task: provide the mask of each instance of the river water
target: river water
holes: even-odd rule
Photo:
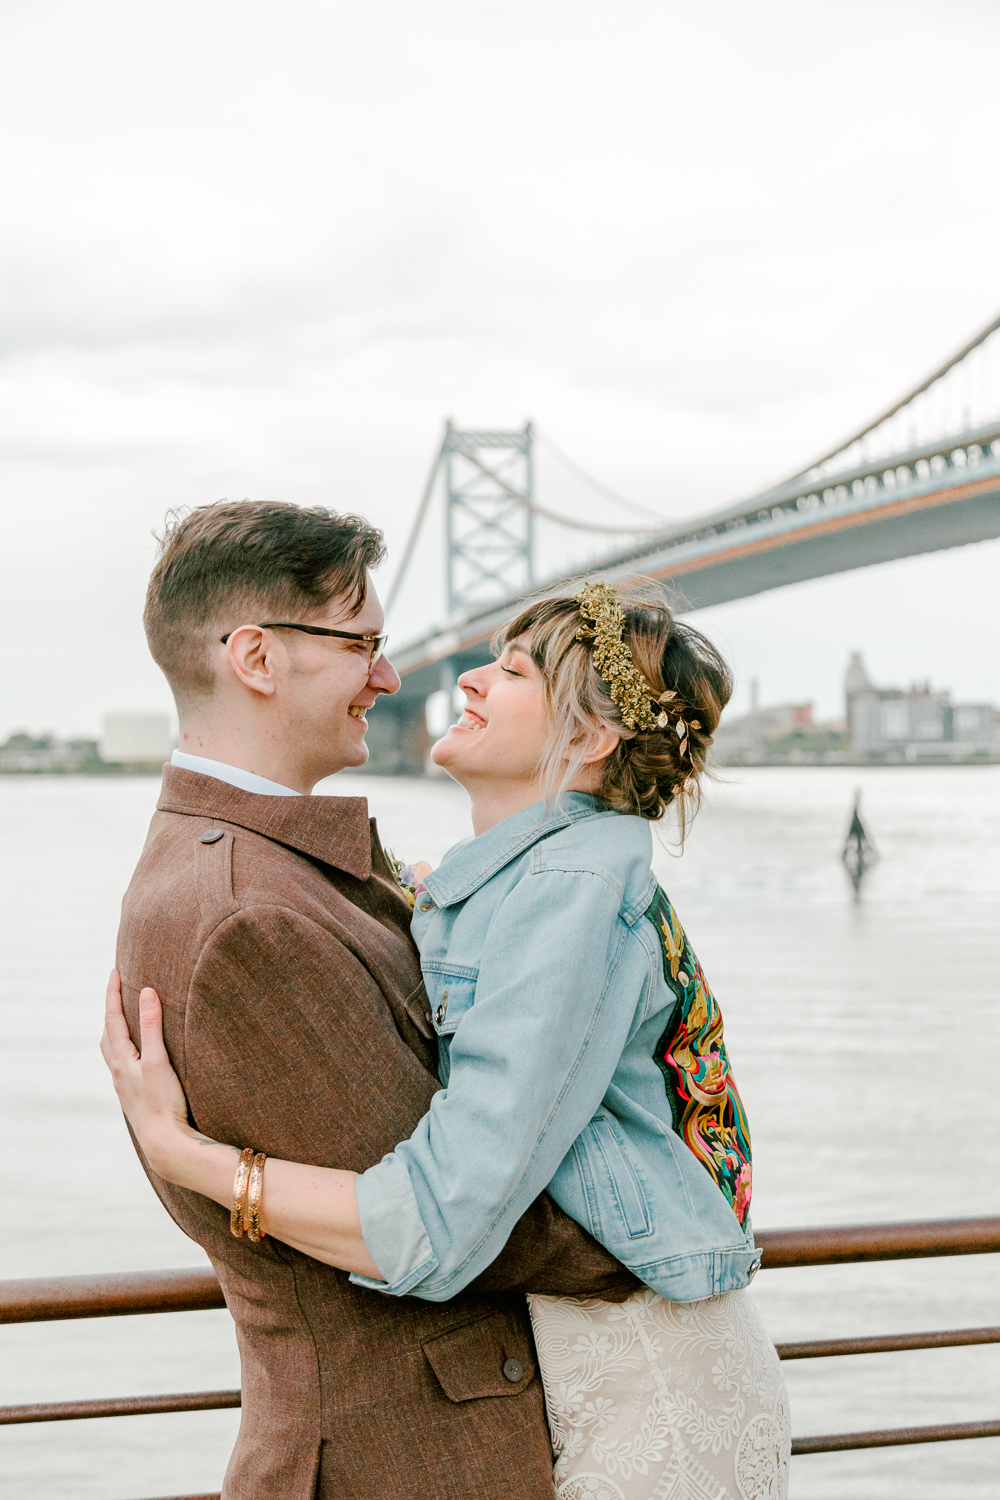
[[[713,788],[683,852],[659,847],[655,863],[723,1007],[730,1051],[753,1131],[757,1227],[1000,1213],[1000,922],[1000,766],[976,768],[763,768],[732,774]],[[154,780],[0,777],[0,1278],[195,1265],[202,1255],[167,1219],[137,1166],[97,1049],[104,981],[112,960],[118,907],[157,796]],[[221,1311],[0,1328],[0,1403],[225,1388],[238,1383],[238,1362],[228,1314]],[[0,1491],[6,1500],[127,1500],[217,1489],[239,1413],[219,1412],[10,1427],[0,1429]],[[761,1273],[751,1289],[776,1340],[1000,1324],[1000,1256]],[[786,1366],[798,1434],[1000,1417],[1000,1346],[798,1362]],[[994,1500],[1000,1490],[1000,1438],[981,1441],[796,1458],[792,1465],[794,1500]],[[449,782],[343,776],[322,790],[368,796],[385,841],[404,857],[435,859],[469,829],[463,794]],[[881,857],[856,899],[838,858],[856,786]]]

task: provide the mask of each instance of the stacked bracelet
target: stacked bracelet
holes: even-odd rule
[[[265,1153],[255,1153],[253,1147],[246,1147],[240,1154],[234,1181],[233,1196],[230,1225],[232,1234],[237,1238],[242,1238],[245,1230],[251,1242],[256,1243],[267,1236],[260,1226],[260,1214],[263,1185],[263,1171],[266,1158]]]
[[[254,1158],[254,1149],[248,1147],[241,1152],[235,1175],[230,1225],[231,1233],[237,1238],[242,1238],[244,1231],[244,1224],[249,1177]]]
[[[254,1156],[249,1175],[246,1204],[247,1233],[251,1242],[257,1243],[266,1235],[260,1226],[260,1212],[263,1184],[263,1171],[266,1158],[265,1153],[258,1153]]]

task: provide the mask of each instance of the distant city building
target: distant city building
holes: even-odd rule
[[[150,710],[122,710],[105,714],[99,752],[102,761],[115,764],[154,763],[168,759],[174,746],[174,739],[169,716],[166,712]]]
[[[0,746],[0,773],[73,772],[81,769],[97,760],[97,746],[95,741],[82,739],[65,741],[51,734],[31,735],[23,730],[10,735],[5,743]]]
[[[63,739],[50,732],[35,735],[23,730],[14,731],[0,747],[0,775],[50,773],[121,774],[143,774],[160,766],[170,755],[174,741],[168,714],[158,711],[131,710],[107,714],[104,721],[104,733],[100,742],[89,738]]]
[[[843,759],[844,741],[841,725],[819,725],[814,722],[812,702],[758,707],[757,683],[752,684],[750,712],[738,717],[724,715],[714,738],[714,751],[719,763],[727,765],[759,764],[774,760],[798,760],[811,761],[828,754],[839,754]]]
[[[845,678],[845,695],[846,709],[845,714],[849,738],[853,744],[854,733],[853,712],[853,704],[857,695],[874,691],[874,687],[867,674],[860,651],[851,652]]]
[[[714,738],[714,754],[721,765],[786,764],[830,764],[872,761],[902,762],[1000,760],[1000,716],[992,703],[952,703],[950,693],[933,689],[928,681],[905,689],[878,687],[871,681],[859,651],[851,653],[845,677],[845,720],[823,724],[814,722],[811,702],[760,707],[756,680],[751,683],[751,711],[736,718],[725,712]]]
[[[851,656],[845,680],[845,695],[852,756],[860,759],[881,758],[912,760],[990,758],[1000,753],[997,710],[989,703],[952,704],[949,691],[934,691],[928,682],[907,689],[878,687],[870,681],[859,652]]]

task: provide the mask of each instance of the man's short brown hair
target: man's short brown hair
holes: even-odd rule
[[[383,534],[360,516],[339,514],[325,507],[303,508],[283,502],[222,502],[168,515],[160,552],[148,588],[143,621],[151,653],[166,676],[181,709],[214,691],[209,652],[215,638],[241,625],[268,618],[299,617],[341,595],[353,597],[355,615],[365,603],[368,570],[383,561]]]

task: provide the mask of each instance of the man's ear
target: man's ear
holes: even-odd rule
[[[247,690],[264,697],[272,696],[276,688],[276,679],[272,657],[282,649],[269,633],[256,626],[249,625],[240,627],[231,633],[225,646],[226,660],[229,669]]]

